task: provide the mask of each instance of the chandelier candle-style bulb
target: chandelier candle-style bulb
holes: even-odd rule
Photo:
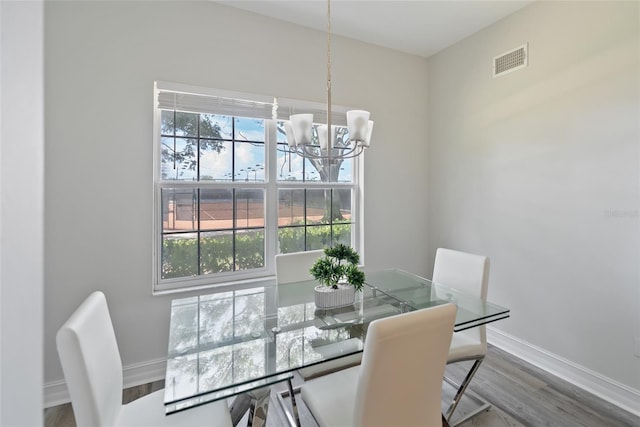
[[[290,116],[294,136],[296,145],[303,145],[310,144],[312,139],[312,134],[313,114],[298,114]]]
[[[333,141],[336,130],[336,126],[331,126],[332,129],[331,134],[331,143],[329,143],[328,129],[328,125],[320,125],[317,129],[320,148],[322,150],[326,150],[333,147]]]
[[[372,134],[374,123],[374,121],[369,120],[368,123],[366,136],[364,140],[358,143],[363,147],[369,147],[370,145]]]
[[[321,151],[322,150],[327,150],[328,146],[328,126],[326,125],[321,125],[317,127],[318,138]]]
[[[347,121],[347,125],[351,141],[364,141],[366,137],[370,114],[368,111],[360,110],[352,110],[346,112]]]
[[[284,127],[285,133],[289,147],[294,148],[295,148],[296,144],[296,141],[294,136],[293,129],[291,122],[287,121],[288,122],[284,122]]]

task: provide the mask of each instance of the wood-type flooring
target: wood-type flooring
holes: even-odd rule
[[[461,425],[461,427],[536,427],[540,426],[563,427],[640,427],[640,418],[517,358],[493,346],[489,346],[488,354],[468,389],[492,403],[491,408]],[[49,408],[45,410],[45,427],[75,427],[75,421],[70,403]],[[275,391],[284,389],[284,384],[273,388],[267,427],[281,427],[286,426],[284,415],[275,398]],[[126,389],[123,394],[123,402],[127,402],[163,387],[163,381]],[[315,421],[308,411],[298,394],[297,398],[302,427],[317,427]],[[447,367],[447,375],[457,380],[463,376],[468,365],[461,363]],[[456,412],[456,417],[473,407],[473,401],[464,399]],[[445,400],[453,393],[453,389],[445,383],[443,387],[443,411],[445,408]],[[247,425],[244,421],[239,425]]]

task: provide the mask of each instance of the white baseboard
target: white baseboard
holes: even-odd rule
[[[165,379],[166,371],[166,359],[164,358],[132,365],[129,365],[123,368],[123,387],[127,388],[156,381]]]
[[[489,343],[504,350],[513,355],[601,398],[633,414],[640,416],[640,391],[627,386],[549,352],[496,329],[488,325],[487,334]],[[166,359],[158,359],[152,361],[126,366],[123,370],[123,386],[126,388],[159,380],[164,379],[166,367]],[[56,381],[45,384],[44,389],[44,403],[46,408],[69,402],[70,400],[65,381]]]
[[[166,359],[159,359],[131,365],[123,367],[123,387],[127,388],[164,379],[166,371]],[[48,383],[44,385],[44,407],[46,408],[70,402],[68,390],[65,381],[61,380]]]
[[[65,380],[50,382],[44,385],[43,395],[44,407],[47,408],[59,405],[70,402],[68,391]]]
[[[640,417],[640,391],[632,388],[545,350],[503,332],[488,325],[487,330],[488,342],[523,360],[597,396],[602,399],[615,405],[635,415]]]

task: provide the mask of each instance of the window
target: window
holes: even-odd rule
[[[273,259],[275,254],[320,249],[340,242],[360,248],[360,226],[358,202],[361,194],[359,183],[360,166],[358,159],[347,159],[326,165],[320,160],[303,158],[288,150],[283,124],[291,111],[316,111],[317,122],[322,123],[324,106],[292,100],[276,101],[270,98],[157,82],[155,91],[154,140],[155,173],[154,274],[154,290],[158,291],[273,276],[274,272]],[[346,127],[338,126],[335,134],[339,145],[349,140]]]

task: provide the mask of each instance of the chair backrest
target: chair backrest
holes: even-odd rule
[[[442,381],[453,332],[456,312],[456,305],[446,304],[373,321],[369,326],[363,354],[356,394],[354,425],[371,427],[380,426],[439,426],[442,420],[441,403]]]
[[[456,289],[469,295],[486,301],[487,297],[490,261],[488,257],[439,247],[436,252],[432,281]],[[476,343],[476,348],[470,351],[475,355],[486,354],[487,343],[485,324],[457,333]]]
[[[438,283],[451,287],[486,301],[488,288],[489,268],[489,258],[485,256],[468,253],[442,248],[438,248],[436,253],[432,281]]]
[[[312,251],[300,252],[285,254],[279,254],[275,256],[276,266],[276,279],[278,284],[282,284],[312,279],[313,277],[309,271],[317,259],[321,257],[325,252],[322,250],[316,250]]]
[[[122,388],[123,384],[121,360],[105,296],[102,292],[94,292],[84,301],[59,330],[56,337],[57,347],[71,399],[77,426],[111,426],[115,424],[122,405]]]

